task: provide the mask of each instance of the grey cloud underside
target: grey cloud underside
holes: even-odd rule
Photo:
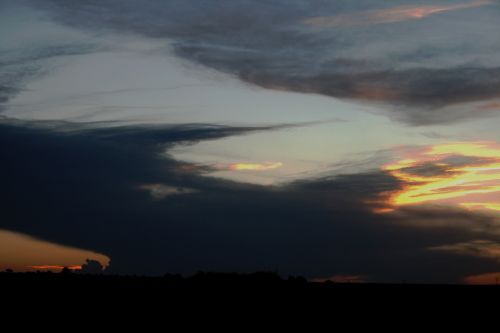
[[[83,129],[63,132],[4,123],[0,128],[0,148],[3,158],[0,165],[2,214],[0,228],[15,230],[56,242],[96,250],[112,257],[111,270],[117,273],[158,274],[178,272],[188,274],[199,270],[220,271],[240,271],[277,270],[283,274],[298,274],[313,277],[341,274],[362,274],[375,281],[451,282],[468,275],[496,271],[497,261],[491,258],[480,258],[427,249],[481,240],[500,241],[495,234],[495,221],[488,217],[459,210],[435,209],[402,210],[396,215],[374,214],[365,202],[375,199],[378,193],[399,188],[398,182],[389,175],[378,171],[296,182],[282,187],[263,187],[203,177],[204,170],[179,168],[180,163],[160,153],[172,145],[245,133],[256,129],[182,126],[150,130],[146,128]],[[193,189],[197,191],[154,201],[147,192],[137,189],[141,184],[164,184],[172,187]]]
[[[136,33],[155,38],[169,38],[176,55],[237,76],[246,81],[263,87],[318,94],[362,101],[386,103],[396,119],[413,124],[445,123],[478,116],[478,112],[457,111],[449,107],[465,103],[498,98],[500,94],[500,39],[496,33],[500,27],[500,7],[498,3],[433,15],[425,19],[355,27],[337,27],[320,29],[306,25],[303,20],[311,17],[350,14],[367,10],[376,10],[403,5],[417,5],[414,1],[315,1],[306,0],[282,1],[247,1],[243,0],[203,1],[150,0],[142,2],[139,7],[135,1],[85,1],[49,0],[35,5],[46,10],[57,20],[86,29],[110,29],[116,32]],[[418,5],[449,5],[457,1],[419,1]]]

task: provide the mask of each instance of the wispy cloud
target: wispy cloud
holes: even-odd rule
[[[164,199],[167,197],[173,196],[190,194],[198,192],[197,190],[189,188],[181,187],[174,187],[162,184],[147,184],[139,186],[139,190],[149,191],[152,198],[159,200]]]
[[[323,28],[356,26],[393,23],[411,20],[419,20],[430,16],[447,12],[483,6],[492,4],[494,2],[487,0],[478,0],[476,1],[439,6],[435,5],[417,6],[400,6],[387,9],[377,10],[372,10],[347,14],[342,14],[330,16],[321,16],[308,18],[303,21],[306,25]]]
[[[500,102],[490,102],[492,103],[487,103],[482,105],[477,108],[480,110],[500,110]]]
[[[425,148],[420,151],[407,153],[405,157],[395,162],[386,165],[382,168],[403,183],[402,188],[389,196],[389,205],[394,207],[427,203],[444,203],[471,208],[482,208],[499,211],[500,197],[500,146],[494,143],[480,142],[458,142],[460,143],[441,144]]]
[[[438,251],[443,251],[463,255],[491,258],[493,259],[500,260],[500,243],[487,240],[473,240],[473,241],[458,243],[454,244],[444,245],[429,248],[429,250]]]
[[[411,1],[397,0],[391,9],[386,0],[321,2],[304,0],[283,1],[279,0],[267,3],[238,0],[221,0],[212,6],[206,6],[200,2],[150,0],[145,6],[137,6],[134,1],[108,1],[97,4],[73,0],[52,0],[45,2],[27,1],[37,8],[45,10],[54,21],[92,31],[112,31],[118,34],[135,34],[167,42],[176,56],[232,75],[244,81],[266,88],[316,94],[370,103],[385,104],[383,109],[394,119],[414,125],[444,124],[492,115],[491,107],[484,108],[469,107],[468,103],[485,103],[500,97],[500,62],[498,41],[495,33],[499,27],[497,2],[488,0],[460,1],[442,1],[437,5],[408,5]],[[399,22],[417,20],[451,12],[456,14],[439,20],[426,20],[425,24],[394,26]],[[12,95],[8,90],[3,91],[0,83],[0,95]]]
[[[240,171],[266,171],[275,169],[279,168],[283,166],[283,163],[279,162],[266,162],[262,163],[235,163],[227,165],[222,165],[216,166],[216,168],[221,170]]]

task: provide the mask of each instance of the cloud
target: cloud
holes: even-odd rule
[[[417,20],[425,18],[429,16],[452,11],[478,7],[493,4],[493,1],[483,0],[476,0],[462,3],[439,6],[434,5],[418,6],[402,6],[379,10],[374,10],[348,14],[342,14],[334,16],[322,16],[309,18],[303,21],[305,24],[317,27],[328,28],[347,26],[357,26],[377,24],[383,24],[400,22],[410,20]]]
[[[65,131],[8,124],[0,124],[0,147],[5,162],[0,165],[2,213],[0,227],[19,231],[51,241],[98,251],[112,258],[109,271],[113,273],[148,274],[180,273],[190,274],[199,270],[248,272],[265,270],[314,278],[339,275],[361,275],[372,281],[449,282],[462,280],[464,276],[495,271],[497,260],[489,257],[474,257],[454,252],[428,250],[436,247],[478,240],[499,241],[495,219],[489,216],[465,210],[427,210],[416,207],[400,210],[391,214],[374,214],[370,201],[377,200],[380,193],[398,189],[401,185],[399,180],[380,170],[355,174],[304,180],[273,187],[243,184],[205,176],[197,167],[188,168],[163,153],[166,148],[188,142],[244,133],[245,129],[204,126],[145,128],[122,127]],[[197,194],[169,196],[167,200],[151,200],[150,193],[136,190],[143,184],[167,184],[173,188],[197,189]]]
[[[53,60],[71,56],[87,54],[97,51],[96,43],[83,34],[68,28],[64,29],[28,7],[26,1],[12,2],[0,1],[0,20],[1,24],[0,35],[2,42],[0,46],[0,113],[5,110],[9,101],[24,89],[29,82],[44,75],[50,74],[54,67]]]
[[[403,163],[385,170],[364,170],[357,173],[321,177],[270,187],[238,183],[204,176],[210,167],[178,162],[167,153],[172,146],[257,132],[284,129],[295,125],[231,127],[208,124],[187,124],[175,126],[120,126],[116,123],[73,124],[66,122],[26,122],[3,119],[0,125],[0,147],[3,161],[0,165],[2,213],[0,227],[26,232],[51,241],[97,250],[112,257],[111,273],[162,274],[166,272],[278,270],[282,274],[300,274],[309,277],[342,276],[363,276],[371,281],[452,282],[469,275],[495,271],[499,262],[490,256],[474,256],[458,251],[434,250],[456,244],[476,244],[477,239],[498,242],[498,218],[483,212],[456,207],[408,205],[387,214],[376,214],[373,210],[384,208],[388,197],[416,185],[392,173],[397,171],[424,178],[463,175],[463,168],[483,166],[496,156],[447,156],[434,150],[440,165],[418,152],[420,163]],[[344,1],[205,1],[201,2],[148,0],[138,6],[136,1],[86,1],[58,0],[29,2],[33,8],[43,9],[53,20],[81,30],[142,35],[166,42],[179,57],[234,75],[247,82],[267,88],[317,94],[381,104],[393,118],[415,125],[445,123],[481,116],[492,110],[469,110],[464,105],[495,98],[500,90],[500,64],[497,36],[499,12],[497,6],[451,11],[446,15],[429,15],[424,24],[418,20],[320,30],[302,25],[304,18],[343,15],[408,6],[409,1]],[[29,81],[48,68],[43,59],[83,52],[82,44],[42,42],[42,46],[11,55],[0,63],[0,101],[7,102]],[[270,167],[257,162],[249,162],[254,169]],[[151,195],[165,198],[169,200],[151,200]]]
[[[189,188],[177,187],[172,187],[167,185],[161,184],[145,184],[147,185],[142,185],[138,187],[140,190],[144,190],[149,191],[152,198],[159,200],[164,199],[167,197],[178,195],[183,195],[187,194],[196,193],[197,191],[193,189]]]
[[[447,144],[441,144],[423,148],[419,151],[403,153],[404,157],[398,161],[387,164],[382,168],[403,183],[402,189],[391,194],[388,201],[389,205],[395,207],[425,203],[435,203],[455,205],[471,208],[484,208],[497,211],[500,191],[500,148],[498,144],[491,142],[456,142]]]
[[[191,2],[172,0],[167,1],[149,0],[139,6],[133,1],[120,1],[92,2],[51,0],[46,2],[32,2],[33,6],[46,12],[56,21],[86,30],[139,35],[165,40],[176,55],[184,59],[236,76],[242,80],[265,88],[317,94],[380,105],[388,115],[397,120],[414,125],[442,124],[491,115],[494,110],[478,108],[471,104],[497,99],[500,93],[500,47],[495,36],[499,28],[500,11],[497,1],[442,1],[439,5],[424,3],[416,8],[414,1],[338,1],[332,2],[301,0],[271,2],[239,0]],[[335,29],[319,29],[303,24],[304,20],[310,23],[336,25]],[[378,24],[347,26],[360,21]],[[422,18],[426,17],[425,21],[410,18]]]
[[[283,166],[283,163],[279,162],[267,162],[263,163],[235,163],[227,165],[219,165],[215,166],[215,168],[220,170],[241,171],[266,171],[275,169],[279,168]]]
[[[442,251],[471,256],[491,258],[498,260],[500,260],[500,243],[487,240],[474,240],[472,241],[454,244],[444,245],[430,248],[430,250],[438,251]]]
[[[489,103],[482,105],[477,108],[480,110],[499,110],[500,108],[500,103],[498,102],[492,102],[490,103]]]

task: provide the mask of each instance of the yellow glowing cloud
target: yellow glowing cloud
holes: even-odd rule
[[[413,153],[401,160],[384,166],[383,169],[402,182],[402,190],[396,192],[389,195],[389,207],[393,207],[432,202],[452,204],[472,209],[484,209],[500,211],[500,146],[492,143],[473,142],[471,143],[453,143],[433,146],[418,152]],[[450,162],[450,159],[462,159],[462,162]],[[433,168],[435,172],[424,172]]]
[[[271,170],[279,168],[283,166],[283,163],[279,162],[268,162],[264,163],[236,163],[230,165],[226,168],[232,171],[264,171]]]
[[[442,6],[433,5],[419,6],[402,6],[380,10],[372,10],[350,14],[341,14],[333,16],[325,16],[315,17],[304,20],[304,23],[313,26],[326,28],[327,27],[352,26],[357,26],[375,24],[393,23],[410,20],[422,19],[432,15],[451,11],[478,7],[492,4],[492,0],[477,0],[475,1],[460,3],[452,5]]]
[[[491,210],[500,211],[500,203],[462,203],[461,205],[464,207],[471,209],[487,209]]]

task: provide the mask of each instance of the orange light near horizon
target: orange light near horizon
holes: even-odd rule
[[[494,273],[489,273],[470,276],[465,277],[462,281],[466,284],[473,285],[499,285],[500,281],[500,272],[492,272]]]
[[[86,262],[87,259],[98,261],[104,267],[109,266],[110,258],[106,255],[89,250],[62,245],[31,237],[31,236],[8,230],[0,230],[0,271],[11,269],[18,272],[26,272],[40,270],[60,270],[65,267],[77,269]]]
[[[271,170],[279,168],[283,166],[283,163],[279,162],[268,162],[264,163],[238,163],[232,164],[228,166],[228,169],[232,171],[264,171]]]
[[[486,209],[492,211],[500,211],[500,145],[486,142],[459,142],[432,146],[417,152],[411,153],[403,159],[383,166],[383,169],[402,182],[402,189],[389,195],[387,211],[395,207],[427,203],[439,203],[450,204],[471,209]],[[429,174],[418,171],[418,168],[436,168],[440,171]],[[465,159],[460,163],[452,163],[448,159],[458,159]]]
[[[83,266],[79,265],[67,266],[49,265],[36,265],[34,266],[27,266],[27,268],[35,269],[40,270],[61,270],[65,268],[66,267],[71,270],[81,270]]]

